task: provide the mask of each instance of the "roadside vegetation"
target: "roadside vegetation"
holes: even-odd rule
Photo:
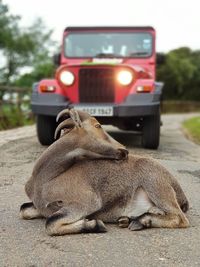
[[[27,92],[23,95],[30,98],[32,84],[43,78],[53,77],[55,70],[55,66],[53,65],[52,58],[53,53],[58,50],[58,46],[52,39],[52,31],[46,27],[42,19],[38,18],[28,27],[24,28],[20,27],[20,17],[16,15],[11,14],[7,5],[4,0],[0,0],[0,129],[5,129],[23,125],[27,123],[31,123],[34,119],[29,114],[30,120],[26,121],[27,111],[23,109],[23,105],[19,104],[12,107],[12,102],[7,100],[5,108],[5,94],[7,94],[7,98],[12,98],[15,91],[6,93],[5,90],[1,90],[1,86],[17,87],[22,89],[27,88]],[[200,111],[200,50],[193,51],[187,47],[182,47],[166,53],[157,53],[163,59],[157,67],[157,81],[164,81],[163,98],[164,103],[162,109],[164,113],[170,112],[173,113],[177,112]],[[8,101],[11,106],[8,106]],[[27,108],[30,110],[30,106]]]
[[[4,130],[12,128],[14,128],[26,125],[30,125],[34,123],[34,119],[30,112],[26,113],[22,112],[16,105],[11,106],[13,107],[8,107],[4,106],[2,113],[1,111],[0,120],[0,130]]]
[[[199,76],[200,70],[200,50],[193,51],[187,47],[182,47],[171,51],[166,54],[162,54],[163,58],[163,63],[157,67],[157,80],[164,81],[163,100],[194,101],[200,101],[200,74]]]
[[[194,117],[183,122],[183,124],[184,132],[185,132],[187,137],[196,143],[200,144],[200,116],[196,117]]]
[[[43,21],[38,17],[29,27],[23,28],[20,25],[21,18],[19,16],[11,14],[8,7],[3,0],[0,0],[0,130],[7,129],[33,123],[34,119],[30,112],[30,97],[32,84],[37,81],[43,78],[52,77],[54,72],[54,66],[52,60],[53,49],[57,47],[55,42],[53,42],[51,37],[52,33],[52,30],[47,29]]]

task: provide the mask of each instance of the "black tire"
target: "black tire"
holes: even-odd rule
[[[54,134],[56,127],[56,121],[55,117],[42,115],[37,115],[36,126],[37,130],[37,134],[39,142],[43,145],[48,145],[52,144],[55,140],[54,139]]]
[[[160,113],[158,114],[153,116],[147,117],[144,119],[144,123],[142,133],[142,144],[144,148],[153,149],[157,149],[159,145],[160,139]]]

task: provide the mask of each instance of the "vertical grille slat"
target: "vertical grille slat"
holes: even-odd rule
[[[114,71],[115,70],[106,68],[107,69],[100,68],[96,69],[87,68],[83,68],[85,69],[80,69],[79,74],[79,98],[80,102],[89,103],[89,102],[93,103],[110,102],[114,102],[114,96],[115,92],[114,83]]]

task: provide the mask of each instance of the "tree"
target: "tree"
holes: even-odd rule
[[[164,81],[164,99],[185,100],[200,100],[200,91],[196,92],[198,80],[199,75],[197,74],[200,70],[200,64],[198,60],[196,60],[197,55],[194,57],[194,53],[190,49],[186,47],[181,47],[183,48],[176,49],[169,52],[166,56],[165,63],[158,67],[157,75],[159,80]],[[200,54],[195,52],[195,54],[198,54],[200,58]]]
[[[47,61],[44,63],[42,63],[34,65],[34,68],[32,72],[22,75],[21,74],[19,78],[15,80],[14,84],[19,87],[29,87],[35,82],[39,81],[44,78],[48,78],[53,76],[54,75],[55,67],[52,63],[53,62],[47,62]]]
[[[47,30],[42,20],[38,18],[29,28],[21,29],[19,26],[20,16],[13,16],[9,14],[8,7],[0,1],[0,25],[1,29],[0,34],[0,49],[1,53],[5,58],[5,65],[1,69],[0,82],[3,83],[8,84],[15,80],[19,76],[21,68],[27,67],[28,66],[33,68],[33,69],[41,63],[50,65],[50,54],[49,49],[52,45],[56,45],[52,42],[51,38],[52,30]]]

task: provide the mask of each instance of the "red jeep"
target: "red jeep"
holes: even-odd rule
[[[59,65],[54,79],[46,79],[42,80],[38,83],[34,84],[31,104],[33,112],[37,115],[37,132],[40,143],[44,145],[50,145],[54,140],[54,131],[56,126],[55,117],[62,109],[73,107],[77,109],[87,111],[98,119],[103,124],[111,124],[125,130],[138,131],[142,133],[142,145],[146,148],[156,149],[159,145],[160,131],[160,102],[162,83],[155,82],[156,72],[155,31],[152,27],[69,27],[64,30],[62,50],[61,53],[54,57],[54,61]]]

